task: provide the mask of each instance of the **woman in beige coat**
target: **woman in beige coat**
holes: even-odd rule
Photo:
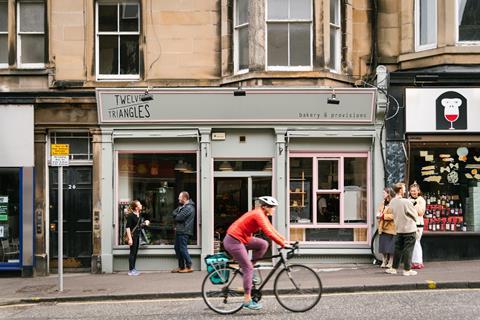
[[[379,251],[383,256],[383,260],[381,266],[383,268],[391,268],[393,263],[393,259],[395,243],[394,239],[395,233],[395,225],[393,219],[393,214],[391,209],[389,206],[390,201],[395,195],[391,188],[388,187],[384,189],[383,196],[384,194],[384,200],[379,207],[377,212],[378,226],[378,231],[380,236],[379,241]]]

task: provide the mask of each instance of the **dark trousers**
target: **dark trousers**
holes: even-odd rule
[[[188,246],[189,235],[185,234],[176,234],[174,247],[177,259],[178,259],[178,264],[179,268],[183,269],[186,268],[191,268],[192,264],[191,258],[188,251],[187,244]]]
[[[414,247],[416,240],[415,236],[416,232],[412,232],[414,233],[410,233],[398,234],[396,235],[395,246],[395,250],[393,263],[392,267],[396,269],[398,268],[402,259],[404,264],[404,270],[408,271],[411,269],[411,265],[412,255]]]
[[[135,265],[138,251],[139,247],[140,234],[139,233],[135,233],[132,238],[133,242],[132,246],[130,246],[129,261],[129,269],[130,271],[134,269],[135,269]]]

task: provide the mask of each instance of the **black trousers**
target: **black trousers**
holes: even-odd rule
[[[416,239],[415,236],[416,232],[411,233],[396,234],[395,246],[395,250],[392,268],[397,269],[399,266],[401,261],[403,260],[404,268],[407,271],[411,269],[411,265],[412,255]]]
[[[130,246],[129,261],[129,269],[130,271],[134,269],[135,269],[135,265],[138,251],[139,247],[140,233],[136,231],[132,238],[133,242],[132,246]]]

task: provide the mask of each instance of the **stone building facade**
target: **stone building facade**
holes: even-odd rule
[[[213,216],[207,231],[203,230],[203,215],[215,209],[216,203],[208,203],[214,195],[199,197],[203,188],[214,188],[217,169],[212,158],[201,159],[201,148],[222,148],[219,142],[210,141],[213,132],[227,132],[226,137],[271,137],[272,154],[220,154],[217,158],[239,162],[260,157],[274,162],[272,194],[277,194],[285,205],[282,218],[273,223],[287,234],[290,227],[289,217],[292,203],[288,192],[289,182],[275,186],[290,175],[291,163],[282,151],[291,143],[293,159],[308,151],[315,162],[328,154],[337,161],[331,168],[341,169],[349,154],[356,152],[367,159],[362,168],[372,181],[362,186],[368,194],[357,194],[368,215],[348,223],[345,211],[332,218],[336,225],[333,229],[317,220],[309,231],[298,226],[290,235],[314,242],[305,251],[317,257],[368,259],[374,207],[379,200],[383,177],[379,139],[384,112],[376,107],[376,92],[373,88],[376,65],[383,63],[392,71],[456,58],[471,62],[475,54],[452,50],[448,26],[438,36],[440,46],[429,56],[414,52],[409,42],[412,38],[413,1],[323,0],[282,1],[224,0],[192,0],[182,1],[158,0],[116,1],[110,0],[52,1],[0,0],[0,106],[7,108],[30,106],[33,110],[32,134],[34,162],[26,167],[34,167],[33,208],[24,208],[22,224],[12,223],[9,228],[20,228],[15,237],[25,244],[14,259],[1,258],[0,267],[18,269],[43,275],[55,270],[58,222],[56,218],[56,168],[50,167],[50,145],[67,142],[71,146],[70,165],[63,190],[67,202],[65,226],[66,267],[95,272],[124,270],[127,250],[117,239],[120,226],[118,209],[120,198],[118,189],[121,154],[134,146],[116,136],[127,131],[167,134],[143,148],[142,154],[147,154],[156,143],[167,146],[178,138],[178,146],[159,148],[175,159],[184,150],[195,152],[197,164],[208,176],[198,175],[198,181],[208,177],[210,185],[198,183],[198,234],[192,250],[197,256],[196,267],[201,268],[201,257],[213,250]],[[324,101],[333,94],[351,103],[346,112],[355,113],[355,94],[374,106],[368,115],[368,121],[322,121],[291,119],[276,122],[274,117],[266,117],[258,123],[250,113],[244,122],[197,120],[184,121],[184,115],[167,123],[160,120],[144,124],[123,122],[118,125],[100,120],[101,107],[95,90],[131,90],[135,96],[149,90],[157,100],[167,88],[198,91],[213,89],[211,99],[215,99],[222,88],[253,90],[267,90],[259,95],[268,101],[277,101],[275,96],[267,100],[268,89],[305,89]],[[159,258],[168,268],[173,260],[173,248],[152,246],[143,250],[143,265],[154,270]],[[320,208],[316,198],[324,188],[311,189],[310,212]],[[0,163],[0,169],[16,168],[21,176],[25,167],[19,159],[17,165]],[[330,191],[339,208],[346,206],[340,191]],[[330,132],[338,139],[340,147],[328,145],[329,136],[317,132]],[[178,136],[193,131],[198,132],[188,143]],[[439,1],[439,13],[446,14],[449,1]],[[309,138],[301,139],[293,131],[305,131]],[[330,245],[327,230],[333,230],[334,246]],[[13,233],[9,234],[9,247],[13,248]],[[352,139],[354,132],[369,132]],[[348,176],[347,172],[337,172],[338,177]],[[8,138],[2,135],[0,144]],[[317,163],[312,172],[319,171]]]

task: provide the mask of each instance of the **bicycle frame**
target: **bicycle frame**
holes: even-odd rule
[[[257,288],[256,289],[254,285],[255,290],[261,292],[264,287],[274,275],[281,267],[282,264],[284,269],[288,268],[287,267],[287,263],[288,259],[284,258],[291,254],[293,257],[294,251],[298,249],[297,244],[295,244],[292,248],[288,249],[290,250],[284,254],[280,253],[276,255],[274,255],[263,257],[258,260],[268,260],[278,258],[280,258],[269,273],[267,275],[264,281],[262,281],[261,285]],[[235,272],[235,276],[230,280],[228,286],[229,286],[231,282],[236,275],[240,269],[237,269],[239,270]],[[230,263],[227,264],[229,265],[234,264],[233,261]],[[254,269],[256,269],[255,266]]]
[[[276,258],[280,258],[269,273],[267,275],[265,279],[258,288],[255,288],[259,291],[263,291],[262,290],[264,287],[274,275],[281,267],[282,264],[284,269],[287,268],[287,260],[280,252],[280,254],[267,257],[263,257],[263,258],[259,260],[267,260]],[[292,252],[294,251],[293,249]]]

